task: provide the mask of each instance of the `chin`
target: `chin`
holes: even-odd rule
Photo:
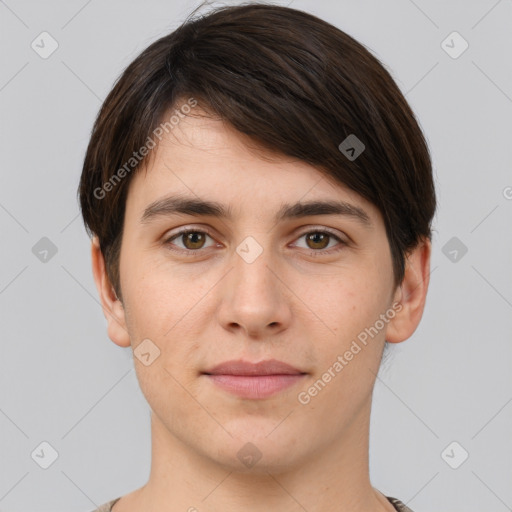
[[[269,435],[275,427],[275,423],[263,432],[258,429],[247,429],[242,432],[239,432],[226,442],[228,443],[221,448],[221,440],[217,440],[215,444],[220,448],[211,454],[212,443],[204,446],[209,451],[208,455],[215,463],[221,465],[225,470],[240,473],[245,473],[253,475],[260,475],[276,474],[287,471],[301,464],[302,454],[297,451],[297,444],[291,440],[296,438],[283,430],[280,436],[274,432]],[[226,441],[226,435],[222,439]]]

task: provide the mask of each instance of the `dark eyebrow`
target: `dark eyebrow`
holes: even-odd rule
[[[287,219],[298,218],[319,215],[343,215],[351,217],[370,228],[372,223],[368,214],[361,208],[355,205],[339,200],[317,200],[308,202],[300,202],[293,204],[284,204],[276,215],[276,222]]]
[[[233,213],[231,208],[227,208],[221,203],[183,196],[169,196],[151,203],[145,210],[139,222],[148,224],[152,219],[162,216],[169,216],[173,214],[182,214],[200,216],[211,216],[222,219],[233,219]],[[275,222],[290,219],[321,215],[345,215],[353,218],[370,228],[372,223],[368,214],[360,207],[343,201],[331,200],[302,202],[292,204],[283,204],[275,216]]]
[[[165,216],[169,216],[173,214],[181,214],[211,216],[223,219],[228,219],[232,217],[232,212],[219,203],[195,198],[180,196],[167,196],[150,204],[145,210],[140,220],[141,223],[147,223],[156,217]]]

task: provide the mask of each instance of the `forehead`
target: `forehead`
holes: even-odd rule
[[[283,203],[332,199],[345,201],[364,209],[368,216],[377,219],[381,215],[375,206],[347,187],[322,171],[304,161],[274,152],[264,148],[248,136],[239,132],[225,121],[210,117],[201,111],[199,116],[186,116],[166,135],[151,153],[146,165],[136,172],[129,187],[126,210],[135,211],[141,216],[149,205],[171,193],[198,199],[209,199],[235,208],[234,214],[240,217],[244,206],[258,216],[267,211],[274,213]]]

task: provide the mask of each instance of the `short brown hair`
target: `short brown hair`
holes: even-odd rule
[[[303,160],[376,205],[383,216],[392,257],[395,283],[400,284],[404,275],[406,254],[424,238],[431,238],[431,224],[436,206],[431,160],[426,142],[413,112],[387,70],[364,46],[336,27],[310,14],[294,9],[261,3],[215,8],[207,14],[190,17],[177,29],[153,43],[126,68],[105,100],[95,122],[85,157],[78,193],[83,218],[88,233],[98,236],[108,275],[117,295],[121,298],[119,262],[127,190],[134,172],[124,172],[121,181],[112,184],[114,176],[146,142],[164,116],[181,99],[190,95],[201,105],[268,150]],[[355,159],[349,158],[338,147],[350,134],[364,143],[364,151]],[[133,169],[137,170],[142,162],[134,162]]]

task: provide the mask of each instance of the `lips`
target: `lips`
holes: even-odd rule
[[[227,361],[218,365],[203,373],[207,378],[219,388],[241,398],[250,399],[265,399],[294,385],[303,379],[307,373],[278,360],[273,359],[256,363],[252,363],[240,360]]]
[[[286,375],[298,375],[306,373],[290,365],[275,359],[272,359],[255,363],[248,362],[241,360],[233,360],[224,362],[203,373],[210,375],[227,375],[250,376]]]

